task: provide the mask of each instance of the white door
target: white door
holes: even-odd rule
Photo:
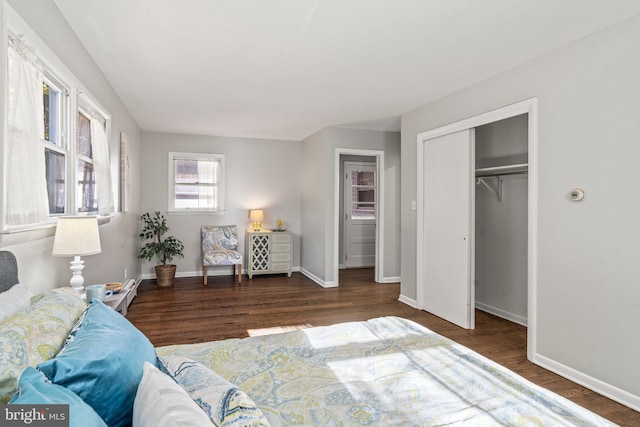
[[[475,327],[473,276],[474,276],[473,229],[475,187],[474,182],[474,135],[473,128],[463,131],[424,141],[424,211],[423,261],[424,271],[420,306],[427,311],[464,328],[471,329]]]
[[[345,162],[344,194],[345,198],[344,203],[345,219],[344,223],[345,243],[344,247],[345,255],[345,267],[350,268],[375,266],[377,191],[376,164],[372,163]]]

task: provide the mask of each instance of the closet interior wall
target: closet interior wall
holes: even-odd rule
[[[477,308],[526,326],[527,318],[527,274],[528,186],[526,171],[518,173],[483,177],[484,184],[476,177],[475,212],[475,299]],[[475,128],[475,153],[477,169],[519,164],[526,164],[528,155],[528,116],[524,114]],[[498,180],[501,180],[501,201],[498,196]],[[491,192],[487,185],[495,190]]]

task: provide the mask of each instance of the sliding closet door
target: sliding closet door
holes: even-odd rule
[[[474,315],[473,264],[473,228],[475,187],[474,182],[474,133],[473,128],[463,131],[424,141],[424,222],[423,226],[424,236],[423,260],[424,270],[420,305],[423,309],[464,328],[474,329]]]

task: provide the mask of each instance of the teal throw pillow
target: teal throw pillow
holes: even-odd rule
[[[69,404],[69,427],[107,427],[104,422],[93,409],[74,393],[61,386],[54,384],[47,380],[43,373],[32,367],[28,367],[21,374],[18,385],[19,389],[10,402],[10,404]]]
[[[38,368],[54,383],[65,387],[74,392],[93,408],[110,427],[119,427],[131,425],[135,395],[143,373],[143,365],[146,360],[157,367],[157,356],[154,348],[148,339],[125,318],[117,312],[98,301],[93,301],[87,310],[83,321],[56,357],[39,365]]]

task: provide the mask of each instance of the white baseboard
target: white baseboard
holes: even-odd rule
[[[186,271],[188,272],[178,270],[175,276],[176,278],[187,277],[203,277],[203,270],[195,271]],[[212,276],[233,275],[232,271],[229,266],[229,271],[218,270],[212,271],[212,269],[209,269],[208,276]],[[152,279],[156,279],[155,273],[145,273],[140,276],[142,279],[147,280]]]
[[[475,307],[480,310],[521,325],[527,327],[527,318],[513,313],[508,312],[498,308],[476,301]]]
[[[327,282],[321,279],[317,276],[307,270],[302,268],[297,268],[301,273],[315,282],[321,286],[327,288],[337,287],[340,285],[335,281]],[[390,277],[386,278],[383,278],[381,282],[382,284],[387,283],[398,283],[401,279],[398,277]]]
[[[335,281],[331,282],[326,282],[307,270],[303,268],[300,268],[300,272],[304,275],[318,284],[323,287],[327,288],[336,287],[338,286],[336,282]]]
[[[209,267],[207,276],[228,276],[233,275],[233,271],[231,270],[231,266],[224,266],[223,265],[224,269],[220,269],[213,267]],[[198,270],[196,271],[189,271],[187,272],[177,271],[175,277],[179,278],[182,277],[203,277],[203,270]],[[153,273],[147,273],[139,276],[139,280],[156,279],[156,275]],[[300,267],[292,267],[292,272],[300,272]],[[243,266],[243,275],[246,275],[246,271]]]
[[[407,297],[401,294],[397,300],[413,308],[418,308],[417,301],[413,299]]]
[[[640,397],[595,378],[541,355],[536,353],[532,362],[542,367],[609,398],[637,411],[640,411]]]

